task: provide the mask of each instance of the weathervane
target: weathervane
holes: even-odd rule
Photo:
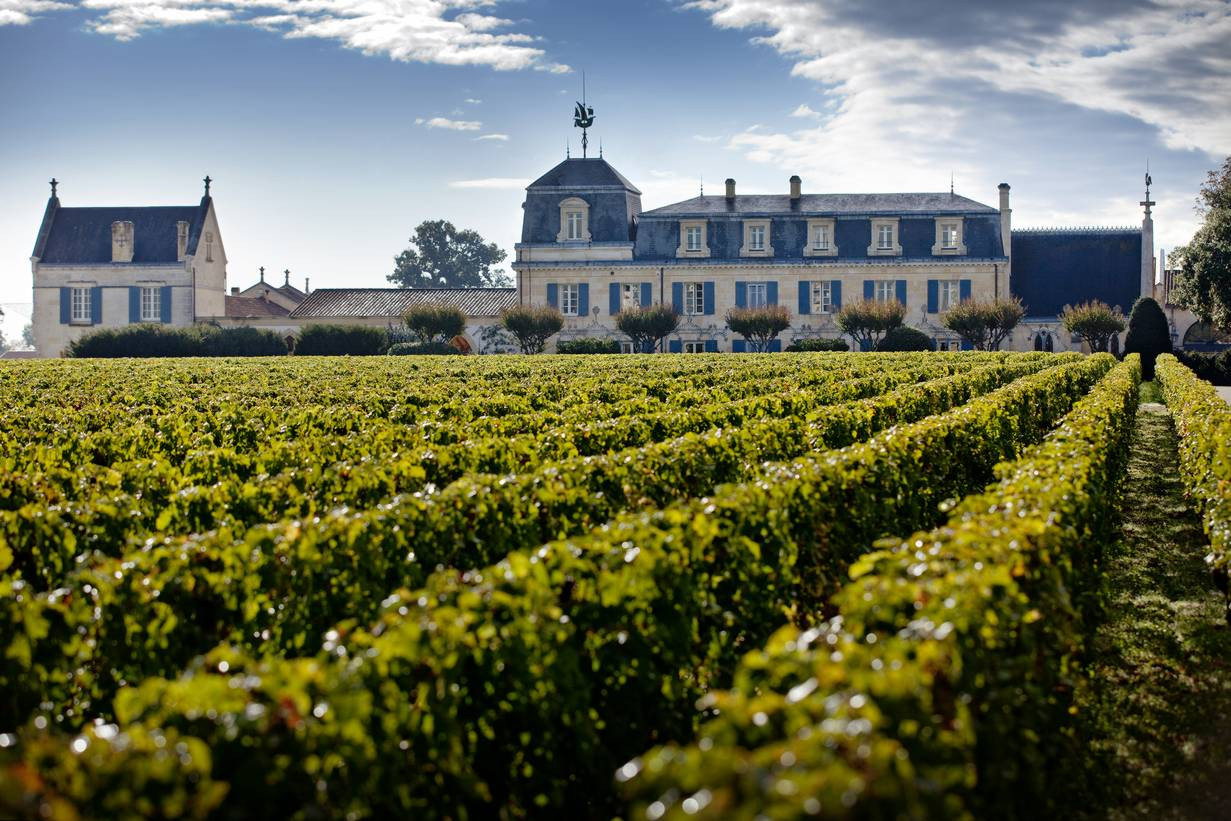
[[[587,156],[588,142],[587,129],[592,126],[595,118],[594,109],[586,105],[585,100],[585,78],[583,72],[583,101],[577,102],[574,115],[574,126],[582,129],[583,137],[582,135],[583,158]]]
[[[1155,202],[1150,199],[1150,193],[1149,189],[1152,184],[1152,178],[1149,172],[1148,159],[1147,164],[1145,178],[1146,195],[1145,200],[1139,203],[1141,205],[1145,207],[1145,213],[1148,218],[1151,213],[1151,207],[1156,204]]]

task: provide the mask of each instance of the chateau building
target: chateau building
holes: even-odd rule
[[[1137,296],[1154,292],[1154,268],[1149,204],[1142,229],[1012,231],[1009,184],[1000,184],[996,208],[951,192],[868,194],[804,194],[799,176],[790,178],[785,194],[737,194],[735,180],[727,180],[724,195],[701,196],[643,212],[640,191],[602,158],[570,158],[553,168],[526,188],[522,234],[514,262],[520,303],[554,305],[567,317],[560,339],[594,336],[620,337],[613,320],[620,309],[651,304],[670,304],[681,316],[680,329],[666,341],[668,351],[743,351],[748,343],[727,329],[723,318],[731,307],[784,305],[793,321],[775,348],[799,339],[840,337],[834,317],[845,301],[860,298],[901,302],[907,308],[907,324],[927,332],[942,349],[957,349],[963,343],[941,325],[941,314],[961,300],[1019,296],[1028,312],[1012,343],[1018,349],[1066,350],[1080,345],[1061,331],[1058,316],[1064,305],[1097,298],[1128,311]]]

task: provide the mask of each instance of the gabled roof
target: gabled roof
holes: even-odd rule
[[[177,222],[187,222],[189,226],[187,254],[194,255],[211,201],[210,197],[203,197],[199,205],[191,206],[117,207],[60,207],[58,196],[49,201],[33,254],[44,264],[106,264],[112,261],[112,223],[119,221],[131,221],[134,225],[133,264],[176,264],[178,260],[177,245]]]
[[[581,188],[607,186],[617,186],[636,194],[642,193],[633,184],[602,158],[571,158],[562,162],[533,182],[526,190],[546,187],[565,188]]]
[[[998,210],[968,198],[946,192],[932,193],[811,194],[804,195],[794,205],[789,195],[737,195],[731,203],[722,195],[701,196],[643,212],[640,218],[720,215],[727,214],[756,215],[860,215],[999,214]]]
[[[401,317],[413,306],[427,304],[444,304],[458,307],[465,315],[473,317],[496,317],[504,310],[517,304],[516,288],[441,288],[419,289],[391,288],[361,288],[327,289],[314,290],[291,314],[292,318],[373,317]]]
[[[233,318],[284,317],[291,313],[288,309],[274,302],[258,297],[249,297],[225,295],[225,317]]]

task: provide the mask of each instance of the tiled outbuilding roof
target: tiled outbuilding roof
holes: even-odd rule
[[[61,207],[57,196],[49,201],[33,255],[45,264],[103,264],[112,262],[112,224],[121,220],[134,223],[133,264],[177,264],[177,222],[187,222],[189,227],[187,254],[194,255],[210,203],[210,198],[205,197],[195,206],[115,207]]]
[[[284,307],[273,302],[259,297],[249,297],[225,295],[225,310],[227,318],[249,318],[282,317],[290,315],[290,311]]]
[[[731,202],[723,195],[701,196],[642,212],[642,219],[662,216],[677,217],[693,215],[708,216],[728,214],[751,215],[802,214],[839,215],[960,214],[997,214],[996,209],[965,197],[947,192],[933,193],[808,194],[793,202],[788,195],[737,195]]]
[[[294,318],[367,317],[402,317],[412,306],[428,304],[442,304],[455,306],[469,317],[496,317],[504,310],[517,304],[516,288],[444,288],[422,289],[387,288],[355,288],[333,289],[322,288],[314,291],[290,314]]]

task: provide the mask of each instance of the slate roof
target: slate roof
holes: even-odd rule
[[[546,187],[564,187],[571,188],[601,186],[618,186],[636,194],[642,193],[632,183],[601,158],[571,158],[562,162],[533,182],[527,190]]]
[[[194,255],[210,203],[210,197],[203,198],[198,206],[119,207],[60,207],[58,197],[49,201],[33,255],[48,264],[110,264],[112,259],[111,228],[115,221],[131,221],[134,225],[133,264],[177,264],[177,222],[189,223],[187,253]]]
[[[1060,228],[1017,230],[1012,231],[1012,254],[1011,291],[1024,302],[1028,316],[1057,316],[1065,306],[1097,299],[1128,313],[1140,293],[1142,234],[1140,228],[1097,228],[1085,229]]]
[[[281,305],[259,297],[248,297],[225,295],[225,315],[229,318],[249,318],[284,317],[289,315],[290,311]]]
[[[999,214],[998,210],[968,198],[946,192],[933,193],[810,194],[803,195],[795,206],[788,195],[737,195],[731,204],[724,195],[701,196],[642,212],[641,218],[722,215],[726,214],[757,215],[792,214],[839,215],[960,214]]]
[[[354,288],[332,289],[322,288],[314,291],[290,314],[292,318],[361,317],[401,317],[413,306],[427,304],[444,304],[458,307],[465,315],[473,317],[497,317],[504,309],[517,305],[516,288],[475,288],[471,289],[451,288],[417,289],[389,288]]]

